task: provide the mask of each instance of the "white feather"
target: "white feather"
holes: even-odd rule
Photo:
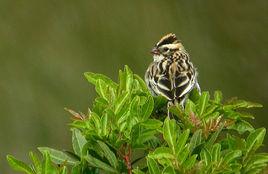
[[[154,61],[157,62],[158,62],[165,58],[164,56],[160,54],[161,55],[155,55],[157,54],[153,55]]]

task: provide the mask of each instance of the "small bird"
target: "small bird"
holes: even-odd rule
[[[164,97],[168,100],[168,107],[172,105],[179,104],[184,108],[184,103],[188,93],[194,88],[196,87],[200,93],[200,88],[197,79],[197,72],[193,65],[190,61],[189,55],[182,44],[180,40],[178,40],[175,34],[170,33],[161,38],[151,51],[153,58],[153,62],[149,66],[145,74],[145,80],[148,87],[152,94],[156,96],[160,95]]]

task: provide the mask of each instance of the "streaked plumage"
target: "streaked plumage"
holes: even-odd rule
[[[161,95],[168,99],[172,103],[179,103],[183,106],[185,98],[190,91],[195,87],[196,87],[200,90],[197,80],[197,74],[196,70],[190,60],[189,54],[187,53],[182,44],[177,38],[175,34],[168,34],[160,39],[160,40],[151,51],[153,55],[154,60],[149,66],[145,74],[145,80],[150,91],[155,95]]]

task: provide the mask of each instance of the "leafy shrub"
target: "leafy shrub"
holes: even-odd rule
[[[200,95],[194,89],[190,95],[183,110],[180,106],[172,106],[169,110],[171,117],[167,117],[166,101],[163,97],[152,97],[143,80],[126,66],[124,70],[119,72],[119,83],[116,83],[106,76],[89,72],[84,75],[90,83],[94,85],[98,96],[87,114],[79,113],[66,109],[74,116],[71,124],[73,152],[61,151],[46,147],[38,147],[42,155],[42,160],[34,152],[29,153],[33,164],[28,165],[10,155],[6,158],[13,169],[29,174],[51,174],[56,173],[65,174],[69,173],[76,174],[96,174],[103,173],[166,174],[185,173],[189,174],[198,173],[222,173],[226,174],[237,173],[253,174],[262,172],[268,161],[268,154],[256,152],[262,144],[266,131],[265,127],[256,129],[246,120],[255,118],[244,111],[245,109],[262,106],[258,104],[234,98],[223,103],[221,91],[215,91],[212,98],[208,92],[204,92]]]

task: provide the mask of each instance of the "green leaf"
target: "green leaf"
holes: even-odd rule
[[[141,111],[143,115],[143,120],[147,120],[150,116],[154,108],[154,101],[152,96],[150,94],[147,98],[147,101],[146,102],[142,107]]]
[[[181,108],[183,107],[179,105],[180,106],[176,105],[178,106],[173,105],[175,106],[170,106],[169,108],[169,112],[175,116],[180,120],[183,122],[189,122],[189,115],[187,115],[184,109],[185,108]]]
[[[74,120],[73,122],[69,124],[70,126],[78,129],[83,129],[88,128],[89,124],[88,126],[87,123],[85,121],[79,120]]]
[[[85,160],[88,162],[90,166],[99,168],[107,172],[116,173],[120,173],[115,170],[117,169],[115,169],[109,165],[103,162],[98,159],[97,159],[92,156],[88,154],[89,155],[85,156]]]
[[[109,86],[115,89],[117,89],[118,85],[119,84],[117,84],[111,80],[111,79],[104,75],[90,72],[88,72],[84,73],[85,76],[88,81],[89,82],[96,86],[98,80],[102,80]]]
[[[227,134],[227,136],[225,140],[223,142],[225,141],[226,145],[230,150],[245,149],[246,145],[246,142],[244,138],[236,137],[238,136],[233,136],[229,134]]]
[[[242,134],[246,132],[247,131],[249,131],[250,132],[254,130],[253,126],[248,122],[244,120],[239,120],[232,125],[228,127],[228,129],[232,129],[238,131],[239,134]]]
[[[246,140],[246,158],[247,156],[251,151],[255,151],[256,150],[261,146],[265,136],[266,130],[265,128],[261,128],[257,129],[253,132],[250,133]]]
[[[183,132],[183,133],[178,136],[178,139],[176,144],[176,148],[175,151],[176,149],[176,154],[179,154],[182,150],[182,148],[183,150],[188,139],[190,132],[190,130],[188,129],[184,131]]]
[[[124,71],[120,70],[119,71],[119,91],[120,93],[124,91],[125,91],[126,87],[126,77],[127,79],[126,74]]]
[[[61,174],[67,174],[68,172],[67,171],[67,167],[65,166],[64,165],[60,173]]]
[[[7,160],[9,164],[14,170],[26,173],[27,174],[34,174],[34,172],[28,165],[21,161],[16,159],[16,158],[10,155],[7,155]]]
[[[47,150],[46,153],[45,151],[43,155],[44,157],[42,174],[56,174],[57,172],[53,165],[52,164],[50,156]]]
[[[262,171],[265,166],[266,168],[266,165],[262,164],[263,165],[254,166],[254,168],[252,168],[245,172],[243,173],[250,174],[258,174]]]
[[[134,80],[133,78],[133,74],[129,67],[126,65],[125,64],[124,71],[119,70],[119,92],[123,92],[123,91],[127,92],[131,92],[132,90]]]
[[[254,164],[267,163],[268,163],[268,153],[257,153],[259,154],[255,154],[254,160]]]
[[[96,113],[98,115],[103,115],[104,110],[109,106],[109,103],[104,98],[98,97],[97,97],[94,102],[93,105],[93,107],[90,113],[88,114],[91,115],[93,114],[91,113]]]
[[[168,166],[165,168],[164,169],[162,172],[162,174],[176,174],[176,173],[173,167],[169,166]]]
[[[209,93],[207,92],[202,92],[201,96],[198,102],[198,112],[199,110],[198,115],[201,116],[203,114],[207,106],[209,99]]]
[[[126,64],[124,70],[126,74],[126,90],[130,92],[131,92],[132,88],[133,80],[133,73],[127,65]]]
[[[252,114],[243,112],[240,112],[238,113],[241,118],[247,118],[254,119],[255,118]]]
[[[224,105],[223,109],[226,110],[234,109],[243,108],[255,108],[262,107],[262,105],[258,103],[251,102],[243,100],[233,99],[235,100],[233,100],[227,104],[225,105]]]
[[[38,157],[34,152],[30,152],[29,155],[33,163],[36,173],[37,174],[41,174],[42,172],[42,165]]]
[[[92,117],[90,117],[93,122],[95,128],[94,132],[95,130],[96,134],[100,136],[101,134],[101,122],[100,118],[98,114],[94,112],[92,112],[90,116]]]
[[[154,159],[150,158],[147,158],[147,163],[149,171],[150,174],[161,174],[160,170],[157,163]]]
[[[219,106],[215,105],[209,105],[205,111],[205,112],[202,117],[202,118],[207,117],[209,117],[209,115],[213,115],[213,114],[217,112],[215,112],[216,110]]]
[[[86,143],[87,142],[85,138],[82,134],[78,129],[73,128],[72,131],[72,141],[73,149],[76,155],[79,155],[77,156],[82,157],[82,151],[83,147]]]
[[[160,121],[156,119],[149,119],[145,121],[140,124],[142,125],[147,129],[157,129],[161,127],[163,123]]]
[[[103,117],[101,119],[101,132],[102,136],[107,136],[108,132],[107,130],[108,122],[108,116],[106,112]]]
[[[262,169],[267,165],[268,161],[268,154],[266,153],[260,153],[258,154],[254,154],[254,156],[250,159],[245,168],[246,171],[250,171],[252,169]]]
[[[222,97],[222,92],[217,90],[217,91],[214,92],[214,102],[218,104],[220,104],[222,100],[223,96]]]
[[[235,172],[239,174],[241,170],[242,166],[241,164],[237,163],[231,163],[230,166],[233,172],[235,173]]]
[[[120,132],[124,132],[127,128],[127,122],[122,122],[124,123],[120,124],[119,128]]]
[[[67,163],[68,164],[73,165],[77,163],[78,161],[76,159],[72,158],[65,153],[61,151],[46,147],[38,147],[38,149],[44,156],[46,152],[48,152],[52,161],[57,164]]]
[[[200,145],[202,140],[202,129],[198,129],[200,130],[195,131],[191,138],[189,145],[190,152],[192,152],[196,146]]]
[[[213,145],[212,149],[211,153],[212,152],[211,156],[212,154],[212,161],[217,162],[219,161],[220,157],[221,153],[220,155],[221,149],[221,145],[218,143],[217,143]]]
[[[82,167],[80,163],[76,164],[76,165],[72,167],[71,174],[81,174],[82,172]]]
[[[140,116],[140,105],[141,101],[139,100],[141,100],[140,96],[135,96],[132,100],[130,104],[130,114],[136,117]]]
[[[163,135],[165,140],[168,144],[171,149],[172,147],[173,154],[175,154],[175,147],[177,136],[177,135],[179,132],[179,131],[176,126],[176,122],[175,120],[171,120],[167,117],[164,122],[163,131]]]
[[[197,103],[197,101],[198,101],[200,97],[200,93],[197,88],[195,88],[190,92],[189,97],[189,99],[195,103]]]
[[[195,113],[196,111],[196,107],[194,103],[189,99],[186,101],[185,109],[185,113],[188,117],[190,114],[191,113]]]
[[[208,148],[203,148],[200,154],[202,162],[203,161],[204,161],[206,166],[210,164],[212,159],[212,157],[210,153],[207,149]]]
[[[183,163],[183,167],[187,170],[191,169],[192,167],[193,169],[194,164],[195,166],[197,156],[199,155],[195,154],[193,155],[189,158]]]
[[[209,122],[209,121],[218,119],[220,117],[220,113],[218,112],[214,112],[210,114],[204,114],[202,117],[202,118],[205,122]]]
[[[118,163],[117,159],[115,155],[110,149],[104,142],[98,140],[97,142],[98,144],[101,148],[104,153],[104,155],[111,165],[112,167],[116,168],[118,167]]]
[[[143,92],[149,93],[149,91],[146,84],[145,83],[143,79],[136,74],[134,74],[134,79],[136,79],[138,81],[141,88]]]
[[[229,118],[233,120],[239,120],[240,118],[240,113],[230,109],[226,110],[224,110],[224,114],[226,118]]]
[[[138,124],[138,120],[137,117],[131,117],[131,115],[130,115],[127,120],[126,125],[126,132],[125,130],[124,135],[130,139],[131,138],[130,135],[133,127],[137,124]]]
[[[108,89],[108,85],[103,81],[104,80],[98,79],[96,83],[96,89],[95,87],[97,94],[98,92],[98,95],[108,101],[108,91],[109,93]]]
[[[239,158],[242,154],[241,150],[231,150],[233,151],[228,151],[230,152],[226,153],[223,159],[224,163],[227,164],[228,164],[237,158]]]
[[[156,148],[154,152],[149,154],[149,157],[155,159],[160,159],[164,158],[169,159],[174,159],[174,155],[172,154],[172,150],[170,148],[166,147],[159,147],[157,148]]]
[[[135,174],[146,174],[138,168],[135,169],[134,169],[131,171]]]
[[[216,131],[216,132],[213,133],[208,141],[207,140],[206,147],[207,149],[211,149],[214,143],[217,139],[224,126],[224,124],[221,124]]]
[[[157,111],[163,108],[164,107],[166,107],[167,103],[167,99],[162,96],[158,96],[154,97],[154,111]]]
[[[148,141],[153,140],[151,139],[155,139],[156,130],[144,130],[140,132],[138,137],[134,140],[137,144],[137,145],[141,145]]]
[[[114,112],[116,115],[121,111],[123,107],[126,107],[125,104],[128,100],[130,96],[130,93],[128,92],[126,92],[122,94],[116,99],[115,103],[114,107],[115,105],[115,109]]]
[[[189,155],[190,153],[189,146],[186,146],[177,156],[179,163],[182,165],[185,161]]]

